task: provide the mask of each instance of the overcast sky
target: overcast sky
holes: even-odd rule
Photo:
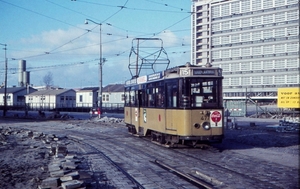
[[[102,24],[102,54],[106,61],[103,67],[103,85],[121,83],[131,78],[128,68],[129,62],[135,62],[134,54],[129,58],[132,46],[136,46],[135,38],[161,38],[163,42],[163,47],[170,60],[170,68],[190,61],[191,7],[191,0],[91,0],[0,0],[0,44],[7,44],[8,72],[8,87],[18,84],[18,62],[22,59],[27,61],[27,71],[30,71],[30,83],[36,86],[43,85],[43,77],[50,71],[53,75],[54,85],[67,88],[76,88],[99,85],[99,78],[100,26],[94,23],[84,24],[86,18]],[[1,45],[0,58],[0,83],[4,82],[4,69],[5,51]],[[152,53],[151,48],[143,48],[140,55],[145,56]],[[151,46],[150,43],[141,43],[156,50],[160,45]]]

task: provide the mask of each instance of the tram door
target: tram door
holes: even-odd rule
[[[142,94],[143,94],[141,90],[138,90],[137,93],[137,101],[138,115],[138,124],[136,124],[140,127],[141,126],[140,123],[140,116],[144,115],[140,113],[142,113],[141,105],[142,107]]]
[[[178,106],[178,86],[176,82],[169,82],[171,83],[166,83],[166,125],[165,123],[166,130],[176,130],[176,115],[174,115]]]

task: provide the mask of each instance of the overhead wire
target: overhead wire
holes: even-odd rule
[[[77,39],[78,39],[84,35],[85,35],[90,32],[97,27],[97,26],[92,29],[87,31],[71,40],[51,50],[47,52],[41,53],[43,54],[34,55],[17,59],[14,60],[16,60],[31,58],[56,53],[67,51],[75,50],[79,48],[75,48],[67,50],[55,52],[53,52],[70,43],[71,43]],[[125,8],[127,9],[129,8],[125,6],[128,2],[128,0],[127,0],[123,6],[119,6],[120,9],[101,22],[102,23],[108,20],[117,14],[122,10]],[[0,0],[1,1],[23,9],[28,11],[36,13],[48,18],[59,21],[59,20],[39,13],[35,11],[30,10],[16,5]],[[155,33],[154,36],[157,35],[165,30],[166,30],[179,23],[189,17],[191,16],[189,15],[190,16],[186,17],[175,23],[166,28],[165,29]],[[127,33],[126,38],[114,40],[115,41],[122,40],[128,38],[129,39],[128,33]],[[114,27],[127,31],[127,32],[130,31],[130,30],[123,29],[119,27],[114,26]],[[144,33],[143,36],[152,35],[152,34],[147,33],[149,34]],[[49,2],[57,5],[58,7],[59,5],[48,0],[47,1]],[[71,11],[73,10],[69,9],[66,7],[60,6],[63,8],[65,8]],[[100,5],[105,6],[107,6],[108,5],[102,4]],[[66,23],[66,24],[73,26],[73,25]],[[61,21],[60,22],[64,23],[66,22]],[[84,47],[78,47],[81,48],[86,48]],[[134,38],[135,37],[130,37],[130,38]],[[83,1],[81,2],[85,2],[87,1]],[[81,14],[78,12],[77,12],[77,13]],[[98,4],[100,3],[95,3]],[[75,12],[77,11],[72,11]],[[115,55],[118,56],[120,55]],[[111,7],[113,7],[112,5]],[[140,10],[142,10],[141,8]],[[159,11],[158,9],[157,11]],[[81,27],[80,29],[82,29]],[[111,40],[110,42],[112,42]]]
[[[7,1],[0,0],[1,1],[3,2],[19,8],[22,9],[26,10],[45,17],[58,21],[66,24],[69,25],[85,30],[86,32],[76,37],[61,45],[52,49],[53,50],[43,52],[43,53],[20,58],[14,58],[14,60],[19,60],[31,58],[47,55],[51,53],[52,54],[55,50],[59,49],[64,46],[70,43],[71,43],[85,35],[95,29],[97,26],[89,30],[84,29],[73,25],[59,20],[52,17],[47,16],[43,14],[37,12],[11,3],[5,2]],[[103,21],[101,22],[104,22],[114,16],[122,10],[122,7],[121,9],[111,15]],[[124,5],[125,7],[128,1],[129,0],[126,0],[126,1]],[[72,10],[62,6],[60,6],[69,10]],[[54,3],[52,3],[58,6],[59,6],[58,4]],[[51,3],[53,2],[49,1],[47,1]]]
[[[62,8],[70,11],[76,13],[80,15],[84,15],[82,16],[93,18],[91,16],[75,10],[73,9],[68,8],[70,7],[63,6],[59,4],[49,0],[45,0],[48,2],[52,4]],[[92,19],[96,19],[98,18],[94,18]]]
[[[29,8],[22,7],[12,3],[2,0],[0,0],[0,2],[2,2],[18,8],[22,9],[27,11],[41,16],[49,19],[54,20],[61,23],[77,28],[84,30],[84,29],[77,26],[61,20],[57,19],[53,17],[48,16],[46,15],[33,10],[27,9]]]
[[[173,6],[165,3],[162,3],[151,0],[144,0],[146,1],[157,4],[164,6],[171,7],[176,9],[180,9],[181,11],[185,10],[185,9],[178,7]],[[188,9],[187,11],[189,11]]]
[[[98,3],[86,1],[80,0],[75,0],[78,2],[82,2],[84,3],[96,5],[109,7],[125,9],[137,11],[144,11],[155,12],[174,13],[185,13],[181,11],[171,11],[165,10],[151,9],[137,8],[133,7],[129,7],[125,5],[121,6],[110,5],[101,3]],[[170,7],[172,7],[171,5]],[[183,8],[182,10],[184,10]]]
[[[47,69],[51,68],[55,68],[67,66],[74,66],[87,65],[85,64],[90,63],[96,61],[96,59],[93,59],[84,61],[68,63],[52,65],[44,66],[37,66],[27,67],[26,70],[28,70],[32,72],[33,71]],[[19,73],[19,71],[15,71],[20,69],[18,68],[9,68],[9,70],[14,73],[10,73],[12,74]],[[4,73],[4,69],[0,69],[1,70],[0,73]]]

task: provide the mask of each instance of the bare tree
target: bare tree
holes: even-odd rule
[[[46,89],[49,89],[53,84],[53,76],[52,72],[48,72],[43,78],[43,81],[46,87]]]

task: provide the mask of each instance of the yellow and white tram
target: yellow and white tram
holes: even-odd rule
[[[131,79],[125,83],[125,106],[124,110],[125,122],[130,133],[142,136],[151,136],[154,141],[172,146],[176,144],[193,145],[210,142],[221,142],[224,135],[224,111],[222,99],[222,69],[214,67],[204,67],[191,65],[188,63],[185,65],[176,67],[152,74]]]

